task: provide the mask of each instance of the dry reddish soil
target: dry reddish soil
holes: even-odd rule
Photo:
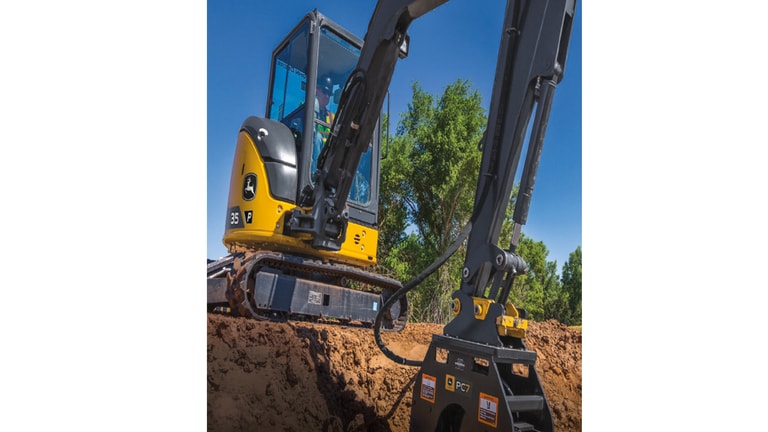
[[[287,431],[300,432],[408,431],[414,379],[419,368],[399,365],[385,356],[376,345],[372,330],[304,322],[267,322],[208,313],[207,423],[209,431]],[[581,332],[552,321],[530,322],[527,347],[539,353],[536,367],[552,410],[556,431],[581,431]],[[384,333],[383,338],[388,348],[401,357],[422,361],[433,333],[443,334],[441,325],[409,323],[403,333]]]

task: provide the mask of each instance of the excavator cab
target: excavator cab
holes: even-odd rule
[[[361,51],[362,41],[315,10],[309,14],[304,19],[277,48],[273,54],[267,114],[268,118],[282,122],[294,132],[301,157],[299,188],[303,190],[308,184],[315,185],[312,177],[317,166],[317,158],[330,130],[338,105],[343,86],[356,66]],[[370,225],[375,224],[377,207],[372,199],[371,180],[378,176],[373,174],[372,157],[375,151],[378,155],[379,137],[378,132],[361,158],[348,199],[355,211],[358,221]]]
[[[378,236],[377,222],[379,178],[380,122],[356,170],[347,201],[350,222],[346,241],[337,252],[322,251],[308,245],[302,236],[286,231],[285,215],[297,206],[302,191],[314,187],[318,156],[328,137],[345,82],[357,65],[363,41],[316,10],[306,15],[273,51],[265,118],[249,117],[242,125],[232,171],[224,243],[231,253],[266,249],[297,253],[361,267],[375,265]],[[275,121],[288,128],[278,128]]]

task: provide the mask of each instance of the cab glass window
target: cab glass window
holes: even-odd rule
[[[321,27],[319,44],[318,83],[315,100],[315,138],[313,148],[313,156],[312,171],[316,170],[316,160],[330,133],[330,127],[335,117],[341,93],[349,75],[356,67],[361,50],[351,43],[327,27]],[[349,200],[363,204],[367,204],[370,200],[371,158],[371,146],[362,156],[350,189]]]
[[[290,125],[288,119],[300,117],[296,115],[302,109],[305,100],[307,83],[307,65],[309,41],[308,34],[308,25],[306,22],[291,38],[289,42],[278,52],[274,60],[274,66],[269,114],[269,118]]]

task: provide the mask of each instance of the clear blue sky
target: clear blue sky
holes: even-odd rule
[[[207,248],[208,258],[216,258],[228,254],[222,242],[231,167],[236,138],[241,123],[249,115],[264,115],[272,50],[305,14],[315,8],[363,39],[375,2],[370,0],[352,2],[336,0],[320,2],[305,0],[285,2],[257,2],[238,0],[208,3],[208,55]],[[504,12],[506,2],[498,0],[466,1],[452,0],[415,21],[410,25],[411,47],[409,57],[398,62],[390,87],[393,127],[411,99],[411,84],[416,81],[428,92],[439,95],[446,85],[459,78],[468,79],[481,94],[486,112],[489,106]],[[571,252],[581,244],[581,102],[581,11],[579,2],[564,78],[556,93],[527,223],[522,230],[533,239],[543,241],[550,251],[549,260],[557,260],[559,271]]]

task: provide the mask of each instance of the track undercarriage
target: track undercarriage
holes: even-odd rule
[[[248,318],[273,320],[304,319],[335,321],[341,324],[357,324],[369,327],[373,324],[380,309],[386,300],[402,286],[399,281],[355,267],[269,251],[259,251],[234,254],[208,264],[208,298],[209,312],[215,308]],[[403,297],[385,313],[382,331],[401,331],[406,325],[408,314],[407,298]]]

